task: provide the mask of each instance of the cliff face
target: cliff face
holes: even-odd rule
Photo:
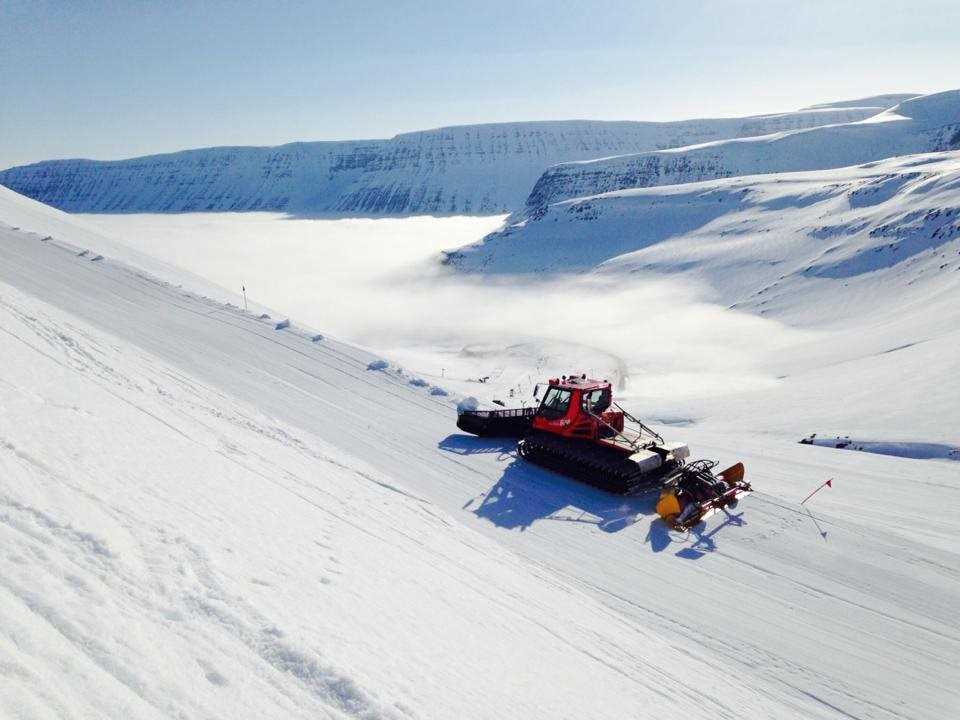
[[[960,291],[960,150],[897,157],[839,169],[733,177],[692,184],[628,189],[560,201],[488,235],[480,242],[441,255],[442,262],[462,272],[492,275],[591,273],[626,286],[648,276],[681,275],[709,283],[720,302],[760,314],[782,313],[801,323],[822,322],[825,315],[870,314],[885,306],[892,317],[904,306],[927,307],[936,302],[956,304]]]
[[[452,214],[494,214],[519,210],[532,185],[546,168],[557,163],[621,155],[859,120],[877,114],[879,107],[818,109],[770,116],[660,123],[577,121],[513,123],[451,127],[399,135],[389,140],[295,143],[276,147],[218,147],[115,161],[68,160],[44,162],[0,171],[0,184],[54,207],[74,212],[168,212],[268,210],[307,214],[359,215]]]
[[[951,91],[907,100],[866,122],[855,122],[710,143],[702,146],[649,152],[558,165],[550,168],[537,180],[526,202],[525,214],[535,215],[551,204],[564,200],[631,188],[681,184],[737,176],[835,168],[859,164],[895,156],[960,148],[960,91]]]

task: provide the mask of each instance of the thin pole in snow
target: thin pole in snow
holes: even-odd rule
[[[807,496],[802,500],[800,504],[803,504],[819,491],[825,487],[832,487],[832,482],[833,478],[830,478],[816,488]]]
[[[247,300],[246,296],[245,285],[242,285],[242,289],[244,304],[244,309],[245,313],[248,312]]]

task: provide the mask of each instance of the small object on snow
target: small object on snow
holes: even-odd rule
[[[468,412],[477,410],[479,406],[479,402],[476,397],[469,396],[464,398],[458,403],[457,408],[458,412]]]
[[[84,249],[77,254],[78,257],[84,257],[88,255],[89,254],[89,250]]]
[[[270,315],[269,315],[265,313],[259,316],[259,319],[270,319]]]
[[[91,258],[91,262],[96,262],[100,261],[104,259],[104,256],[103,256],[99,254]]]
[[[311,341],[316,343],[321,341],[325,338],[322,334],[316,334],[311,337]]]
[[[426,387],[430,384],[428,382],[420,378],[413,378],[409,380],[409,384],[415,387]]]
[[[825,487],[832,487],[832,478],[830,478],[816,488],[807,496],[802,500],[800,504],[804,504],[808,500],[815,494]]]
[[[49,236],[49,235],[42,238],[41,239],[42,242],[50,241],[52,238],[52,236]],[[19,228],[14,228],[14,230],[17,230]]]
[[[430,389],[430,394],[434,396],[447,396],[448,392],[444,389],[440,387],[435,386]]]
[[[503,401],[496,399],[492,400],[493,403],[505,408],[505,404]]]
[[[366,370],[373,371],[379,371],[384,370],[388,368],[388,363],[384,360],[376,360],[369,363]]]
[[[290,325],[290,319],[285,319],[275,324],[275,330],[280,330],[288,328]]]

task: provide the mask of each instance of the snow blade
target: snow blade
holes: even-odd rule
[[[742,481],[745,474],[745,468],[741,461],[719,473],[719,477],[723,479],[731,487]]]

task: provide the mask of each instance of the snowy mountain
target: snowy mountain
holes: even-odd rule
[[[0,183],[22,194],[67,211],[100,213],[279,210],[295,214],[321,214],[351,216],[433,214],[496,214],[519,209],[533,184],[548,166],[563,162],[645,151],[865,119],[887,108],[888,104],[861,107],[823,108],[783,114],[731,119],[697,120],[661,123],[576,121],[512,123],[451,127],[399,135],[389,140],[296,143],[277,147],[220,147],[115,161],[67,160],[44,162],[0,171]]]
[[[891,94],[884,94],[851,100],[839,101],[817,104],[800,109],[805,110],[832,109],[864,107],[875,107],[890,108],[900,103],[913,98],[918,97],[918,93],[893,93]]]
[[[955,350],[960,340],[960,151],[900,157],[837,170],[739,177],[691,184],[624,190],[557,202],[528,218],[508,224],[479,243],[444,255],[444,262],[468,273],[546,276],[587,271],[610,287],[638,287],[665,276],[707,285],[709,301],[823,334],[804,346],[792,348],[778,370],[788,380],[766,395],[767,407],[791,408],[792,415],[764,414],[766,430],[794,427],[800,407],[813,408],[820,429],[839,434],[856,430],[881,437],[886,433],[957,443],[954,418],[960,399]],[[712,410],[723,420],[757,418],[757,397],[746,403],[725,400]],[[859,398],[852,406],[832,399],[853,393]]]
[[[627,189],[561,200],[524,219],[509,218],[503,227],[475,244],[447,254],[448,263],[467,272],[514,273],[574,272],[639,266],[664,272],[679,272],[694,266],[714,282],[726,302],[744,302],[743,292],[776,280],[799,277],[846,277],[886,268],[919,255],[934,253],[955,242],[960,219],[955,216],[960,199],[960,150],[899,157],[836,170],[746,176],[684,184]],[[729,273],[747,263],[773,262],[771,269]]]
[[[550,204],[563,200],[628,188],[687,183],[719,178],[767,173],[836,168],[902,155],[960,148],[960,89],[906,100],[879,115],[863,120],[802,130],[778,132],[763,136],[713,142],[695,146],[567,163],[550,168],[538,179],[526,201],[524,214],[534,215]]]
[[[749,392],[730,401],[750,404],[755,416],[709,427],[664,428],[710,457],[744,460],[757,490],[735,512],[686,537],[671,537],[653,517],[653,498],[616,498],[522,463],[507,444],[464,437],[453,427],[455,395],[444,396],[363,350],[208,299],[100,254],[110,243],[56,211],[4,190],[0,195],[0,320],[5,365],[0,384],[0,650],[0,715],[39,717],[613,718],[689,714],[714,718],[952,717],[959,706],[951,663],[960,651],[954,620],[958,596],[957,516],[956,462],[913,460],[799,445],[787,436],[749,430],[809,405],[779,406]],[[945,202],[953,191],[945,157],[911,171],[933,176],[892,185],[856,183],[834,199],[867,213],[895,194],[939,187]],[[930,342],[872,358],[914,372],[913,352],[930,361],[950,348]],[[611,196],[593,228],[657,192],[666,203],[675,189]],[[886,245],[917,224],[945,233],[949,224],[910,213],[892,217]],[[838,482],[811,507],[797,504],[812,486],[833,475]],[[743,191],[702,186],[728,203]],[[839,363],[847,349],[823,343],[822,350]],[[815,189],[816,180],[797,178],[793,194]],[[673,255],[712,251],[692,241]],[[669,259],[635,257],[628,269]],[[749,273],[766,262],[759,247]],[[770,199],[769,213],[791,192]],[[734,251],[742,237],[723,237]],[[847,394],[848,409],[865,399]]]

